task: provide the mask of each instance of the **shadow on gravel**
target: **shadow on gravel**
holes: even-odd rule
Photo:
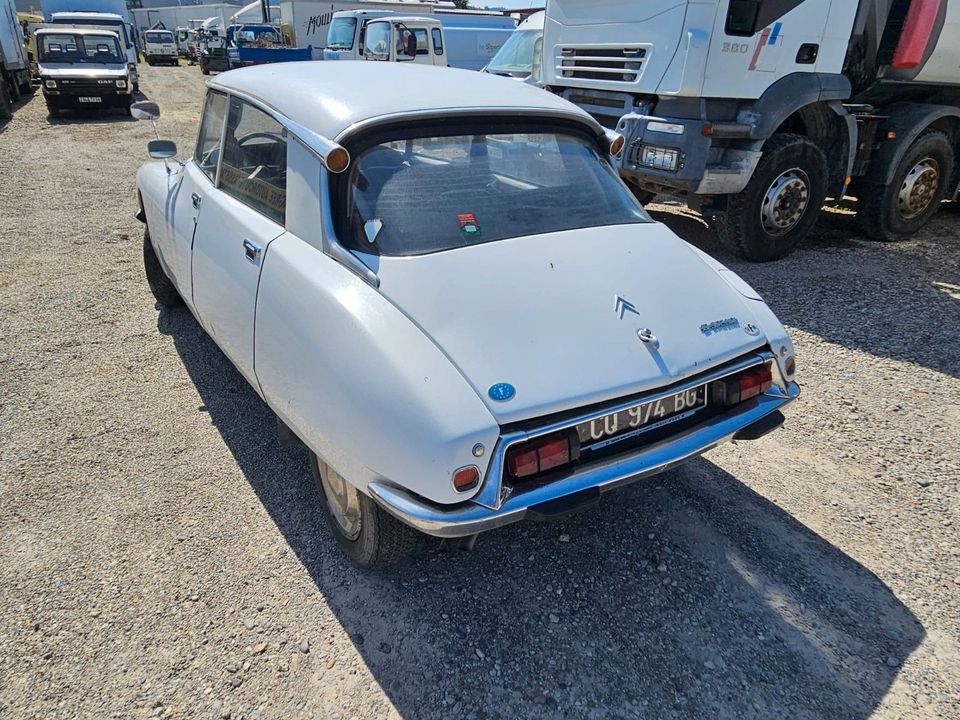
[[[715,235],[698,214],[685,209],[680,212],[662,212],[653,208],[650,215],[669,226],[676,234],[728,265],[759,291],[784,324],[818,336],[827,341],[876,356],[910,362],[956,377],[960,376],[960,356],[956,351],[956,328],[960,327],[960,301],[943,287],[960,288],[960,238],[955,214],[944,209],[912,242],[898,243],[872,242],[862,236],[852,214],[826,209],[808,241],[786,259],[766,264],[751,263],[736,258],[720,246]]]
[[[362,572],[344,560],[324,524],[304,450],[284,454],[277,445],[275,417],[185,310],[161,312],[158,327],[172,338],[212,420],[283,537],[309,574],[388,698],[404,718],[824,718],[869,718],[895,679],[899,666],[925,637],[923,627],[887,586],[861,565],[705,458],[613,495],[589,511],[553,524],[521,523],[481,537],[474,552],[426,552],[405,565],[381,574]]]

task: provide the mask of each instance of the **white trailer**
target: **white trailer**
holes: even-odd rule
[[[706,214],[714,215],[720,239],[735,253],[758,261],[786,256],[814,225],[826,197],[856,196],[859,221],[868,236],[884,240],[904,239],[927,223],[944,198],[954,199],[960,179],[960,0],[647,0],[643,2],[575,0],[550,0],[544,27],[543,82],[625,136],[627,145],[619,159],[622,175],[642,197],[661,191],[681,195]]]

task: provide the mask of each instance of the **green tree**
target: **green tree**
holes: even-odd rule
[[[469,0],[453,0],[455,6],[459,9],[469,9]]]

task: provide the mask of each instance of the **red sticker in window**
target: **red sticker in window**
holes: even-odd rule
[[[459,226],[463,234],[471,237],[480,235],[480,228],[473,213],[457,214]]]

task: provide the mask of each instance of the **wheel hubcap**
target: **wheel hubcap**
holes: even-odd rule
[[[923,213],[931,204],[939,191],[939,166],[933,158],[927,157],[918,162],[905,176],[900,188],[898,196],[898,209],[902,217],[906,219],[911,219]]]
[[[344,535],[353,540],[359,536],[361,527],[361,521],[359,492],[328,466],[321,463],[320,470],[321,480],[326,500],[332,516]]]
[[[791,230],[799,221],[803,215],[809,202],[809,183],[807,175],[800,168],[794,168],[784,172],[775,179],[764,196],[760,210],[762,226],[769,235],[782,235]]]

